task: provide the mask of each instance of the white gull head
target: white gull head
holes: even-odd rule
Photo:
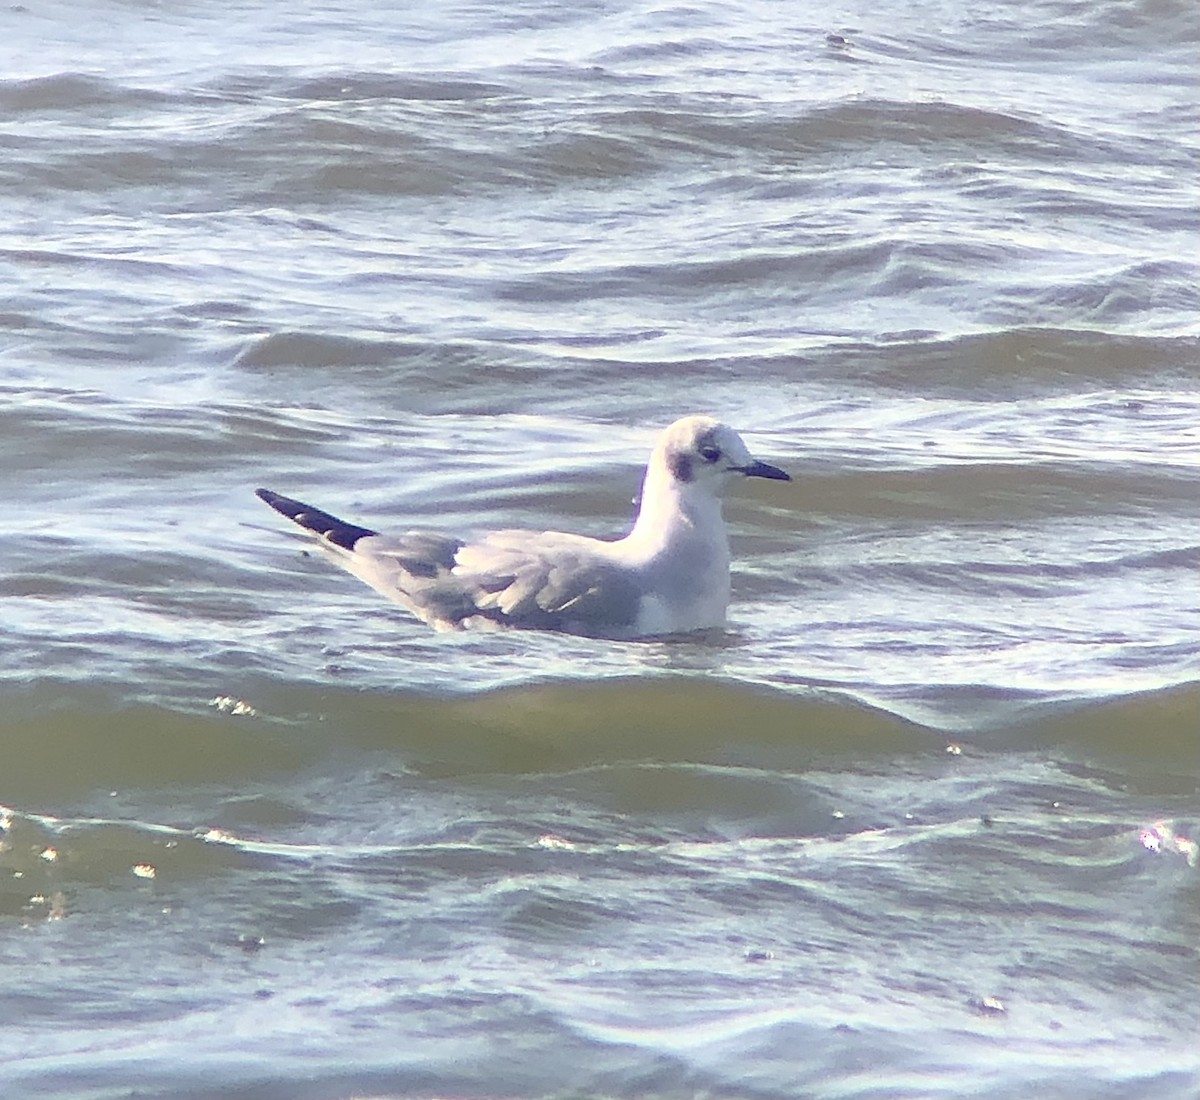
[[[682,632],[724,626],[730,595],[730,556],[727,532],[721,509],[721,498],[733,482],[747,476],[790,481],[784,470],[753,458],[738,432],[710,416],[694,415],[676,421],[662,433],[653,451],[644,478],[638,517],[630,534],[614,546],[627,560],[635,561],[654,575],[657,582],[643,600],[638,633],[644,635]]]

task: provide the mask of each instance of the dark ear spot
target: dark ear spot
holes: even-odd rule
[[[689,455],[682,453],[671,453],[668,457],[668,466],[675,479],[681,482],[689,482],[693,480],[692,460]]]

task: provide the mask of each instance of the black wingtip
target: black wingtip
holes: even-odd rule
[[[374,530],[345,522],[332,515],[301,502],[264,488],[257,488],[254,493],[272,508],[310,532],[345,550],[352,550],[359,539],[377,534]]]

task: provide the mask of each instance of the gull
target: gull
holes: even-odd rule
[[[730,596],[730,550],[721,508],[721,496],[733,481],[746,477],[792,480],[782,469],[753,458],[737,431],[709,416],[693,415],[676,421],[660,435],[645,472],[638,515],[628,536],[611,541],[555,531],[496,530],[468,539],[424,530],[388,535],[346,522],[302,502],[265,489],[255,491],[265,503],[315,536],[337,564],[438,630],[502,627],[546,630],[621,640],[680,634],[724,627]]]

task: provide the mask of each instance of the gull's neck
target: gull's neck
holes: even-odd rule
[[[673,477],[662,462],[652,462],[648,468],[643,483],[639,513],[630,534],[622,541],[628,552],[644,560],[674,553],[701,553],[728,569],[729,548],[720,499],[707,488],[681,482]]]

